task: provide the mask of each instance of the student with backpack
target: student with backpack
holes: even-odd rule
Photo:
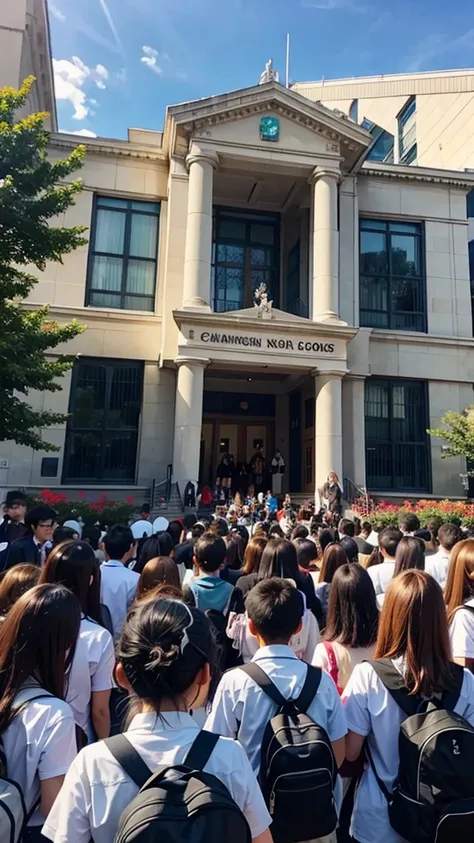
[[[148,843],[153,840],[160,841],[205,840],[209,843],[250,843],[251,838],[259,843],[271,843],[270,819],[245,752],[238,743],[201,732],[188,711],[205,704],[210,686],[214,652],[214,644],[210,624],[203,613],[179,601],[163,599],[135,604],[125,623],[118,650],[117,681],[131,693],[133,717],[125,734],[93,744],[82,750],[71,765],[61,792],[42,832],[55,843],[115,843]],[[199,789],[199,796],[191,797]]]
[[[114,648],[111,633],[103,627],[100,603],[100,567],[91,546],[87,542],[76,541],[59,544],[50,554],[43,570],[40,583],[61,583],[76,595],[81,605],[81,620],[75,655],[68,679],[68,689],[66,699],[73,711],[77,723],[88,741],[110,736],[110,717],[109,704],[113,681],[113,671],[115,660]]]
[[[445,593],[445,600],[447,609],[451,646],[454,659],[457,663],[472,670],[474,666],[474,538],[458,542],[453,546]]]
[[[204,611],[210,610],[227,615],[234,591],[234,586],[220,577],[220,571],[226,560],[226,544],[222,538],[210,532],[206,532],[202,537],[197,540],[194,549],[194,564],[197,571],[193,579],[188,582],[183,591],[185,597],[188,588],[192,593],[196,607]]]
[[[68,669],[73,659],[80,622],[80,607],[76,597],[65,587],[58,585],[37,585],[21,596],[12,607],[0,628],[0,841],[8,843],[40,843],[42,826],[60,790],[65,775],[77,752],[74,716],[64,697]]]
[[[387,591],[381,615],[374,660],[356,666],[344,692],[345,707],[349,732],[346,741],[346,757],[350,762],[359,758],[364,746],[369,763],[363,774],[356,794],[351,829],[352,837],[360,843],[401,843],[449,843],[474,840],[474,677],[470,672],[453,663],[450,650],[446,613],[440,586],[428,573],[418,570],[407,570],[394,578]]]
[[[258,648],[250,664],[225,672],[218,686],[205,727],[216,733],[237,739],[245,750],[259,781],[273,821],[271,832],[276,843],[291,843],[295,841],[320,841],[334,843],[337,820],[334,804],[334,791],[338,769],[344,760],[345,750],[344,737],[347,730],[343,708],[333,680],[318,668],[312,667],[299,660],[287,643],[302,628],[303,604],[301,595],[290,581],[274,577],[258,583],[246,598],[250,630],[257,640]]]
[[[114,641],[118,640],[128,611],[135,597],[139,576],[137,572],[126,567],[129,560],[134,559],[136,554],[136,543],[130,528],[120,525],[114,525],[103,538],[103,543],[106,560],[101,566],[100,591],[100,601],[109,611]]]

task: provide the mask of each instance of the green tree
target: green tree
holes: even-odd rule
[[[62,262],[62,257],[87,241],[81,236],[86,228],[78,226],[67,228],[49,223],[53,218],[65,212],[82,186],[80,179],[67,184],[62,181],[82,165],[86,148],[79,146],[67,158],[54,162],[49,161],[47,151],[49,135],[44,125],[46,114],[38,112],[16,121],[15,113],[26,104],[34,79],[29,77],[18,91],[11,88],[0,89],[0,441],[11,440],[38,450],[53,451],[58,449],[43,440],[40,429],[63,423],[67,416],[46,410],[36,411],[27,400],[31,390],[54,392],[62,389],[59,378],[73,366],[74,357],[53,351],[83,331],[84,327],[76,321],[59,325],[50,318],[47,306],[29,309],[26,300],[38,279],[23,267],[34,266],[42,272],[48,261]]]
[[[447,445],[442,454],[442,458],[463,457],[474,464],[474,404],[464,410],[462,413],[455,411],[448,411],[440,421],[445,426],[442,428],[428,430],[428,433],[432,436],[444,439]]]

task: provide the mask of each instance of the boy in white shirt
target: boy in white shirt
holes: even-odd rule
[[[100,602],[107,607],[110,613],[114,640],[119,638],[128,611],[135,597],[139,574],[127,568],[126,563],[135,556],[137,544],[129,527],[116,525],[104,536],[103,543],[106,560],[101,566],[101,577]]]
[[[462,540],[462,534],[460,529],[457,525],[450,523],[446,523],[439,527],[438,534],[439,550],[434,554],[425,558],[425,571],[432,575],[444,590],[446,584],[449,564],[453,548],[458,542]]]
[[[373,583],[376,595],[381,595],[385,593],[393,576],[395,568],[395,555],[398,544],[402,537],[402,533],[397,527],[385,527],[379,534],[379,549],[383,559],[382,563],[371,567],[367,569]]]

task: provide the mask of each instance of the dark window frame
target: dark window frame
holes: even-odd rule
[[[427,296],[426,262],[425,245],[426,241],[424,221],[415,221],[384,219],[363,216],[359,220],[359,254],[361,263],[362,232],[367,231],[378,234],[385,233],[385,248],[387,255],[388,273],[375,273],[365,276],[360,265],[359,270],[359,299],[361,282],[362,277],[369,277],[381,279],[387,279],[387,295],[388,309],[384,311],[366,307],[362,308],[359,300],[359,310],[360,326],[381,330],[401,330],[419,333],[428,333]],[[391,239],[392,235],[400,235],[411,236],[418,239],[418,245],[420,261],[420,275],[397,275],[392,273],[392,256]],[[392,297],[393,281],[418,281],[420,286],[420,298],[422,307],[421,311],[408,311],[394,310],[392,306]],[[421,317],[420,321],[421,327],[414,328],[394,326],[395,316],[404,314]],[[371,324],[367,324],[362,315],[363,311],[368,313],[381,314],[387,314],[387,325],[382,327]],[[402,225],[406,223],[418,226],[418,232],[405,232],[396,230],[397,224]],[[381,223],[385,223],[385,229],[377,228]],[[370,229],[371,222],[377,225]],[[362,223],[366,224],[363,228]],[[394,227],[393,231],[390,226]]]
[[[307,445],[305,449],[305,481],[306,485],[313,483],[313,449],[312,445]]]
[[[84,483],[90,485],[98,485],[102,484],[111,485],[136,484],[137,463],[139,450],[139,439],[143,406],[144,376],[144,361],[99,358],[82,356],[75,362],[72,372],[68,411],[69,415],[66,430],[62,471],[62,482]],[[106,377],[103,405],[103,419],[101,426],[92,426],[86,427],[82,425],[75,426],[74,422],[81,365],[95,365],[105,368],[111,372]],[[113,427],[109,425],[110,401],[114,371],[121,368],[134,368],[137,372],[137,376],[139,411],[136,425],[123,425],[119,427]],[[69,450],[77,433],[90,434],[100,437],[100,448],[98,462],[99,470],[94,476],[80,477],[68,471]],[[130,434],[130,441],[135,449],[133,474],[120,478],[106,478],[105,473],[105,460],[107,443],[112,441],[117,433]]]
[[[432,490],[432,466],[430,440],[427,430],[429,426],[430,415],[429,394],[429,381],[374,377],[366,381],[366,391],[364,399],[364,417],[367,483],[369,490],[402,493],[419,493],[430,494]],[[423,428],[425,432],[422,440],[408,441],[395,438],[395,427],[396,417],[393,412],[394,402],[394,389],[407,386],[414,387],[416,384],[423,393],[423,405],[424,417]],[[387,418],[388,436],[383,438],[370,440],[367,436],[367,419],[376,417],[368,417],[365,412],[365,404],[367,397],[367,387],[373,384],[388,388],[388,414]],[[425,459],[426,471],[425,482],[419,488],[415,486],[398,486],[395,481],[396,449],[405,446],[418,449],[422,459]],[[370,482],[369,465],[369,451],[375,451],[379,447],[391,450],[391,479],[387,488],[378,487]]]
[[[416,123],[415,124],[415,138],[412,144],[402,151],[403,131],[405,125],[414,114],[416,119],[417,106],[416,95],[411,95],[397,116],[398,142],[399,164],[409,165],[415,161],[417,157],[417,148]]]
[[[126,199],[116,196],[108,196],[104,194],[94,194],[88,254],[85,299],[85,306],[116,310],[136,310],[138,308],[128,308],[124,306],[125,299],[130,297],[139,298],[151,303],[152,307],[138,310],[138,312],[154,313],[155,308],[157,289],[158,255],[159,253],[160,231],[161,203],[150,200]],[[124,245],[123,252],[119,254],[95,250],[98,217],[100,209],[125,214]],[[155,256],[151,258],[130,254],[132,219],[135,215],[155,218],[157,226],[156,249]],[[122,274],[120,291],[95,288],[92,285],[94,260],[95,256],[122,259]],[[147,262],[154,265],[155,290],[152,295],[131,292],[126,289],[128,266],[130,260]],[[118,307],[90,303],[92,293],[114,296],[120,303]],[[110,205],[100,205],[101,200],[115,200],[126,203],[126,207],[114,207]],[[131,207],[141,203],[146,204],[156,204],[159,209],[151,211]]]
[[[305,429],[309,429],[314,427],[315,421],[315,397],[310,397],[305,399],[304,406],[304,411]]]

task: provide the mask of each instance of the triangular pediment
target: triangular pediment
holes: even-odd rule
[[[219,314],[219,318],[235,319],[259,323],[277,321],[283,323],[308,325],[308,319],[291,314],[276,308],[272,307],[269,314],[265,314],[257,307],[252,307],[221,314]]]
[[[348,118],[289,89],[276,82],[270,82],[249,88],[170,107],[167,116],[167,135],[170,153],[177,151],[182,150],[191,138],[224,140],[223,128],[233,123],[249,123],[257,117],[276,116],[282,123],[293,124],[299,131],[286,132],[287,144],[305,143],[304,137],[308,137],[307,147],[314,148],[314,143],[324,144],[325,151],[339,153],[350,164],[360,159],[372,142],[370,134]],[[244,134],[240,126],[238,130],[231,130],[231,137],[245,143]],[[286,143],[282,132],[281,145]]]

